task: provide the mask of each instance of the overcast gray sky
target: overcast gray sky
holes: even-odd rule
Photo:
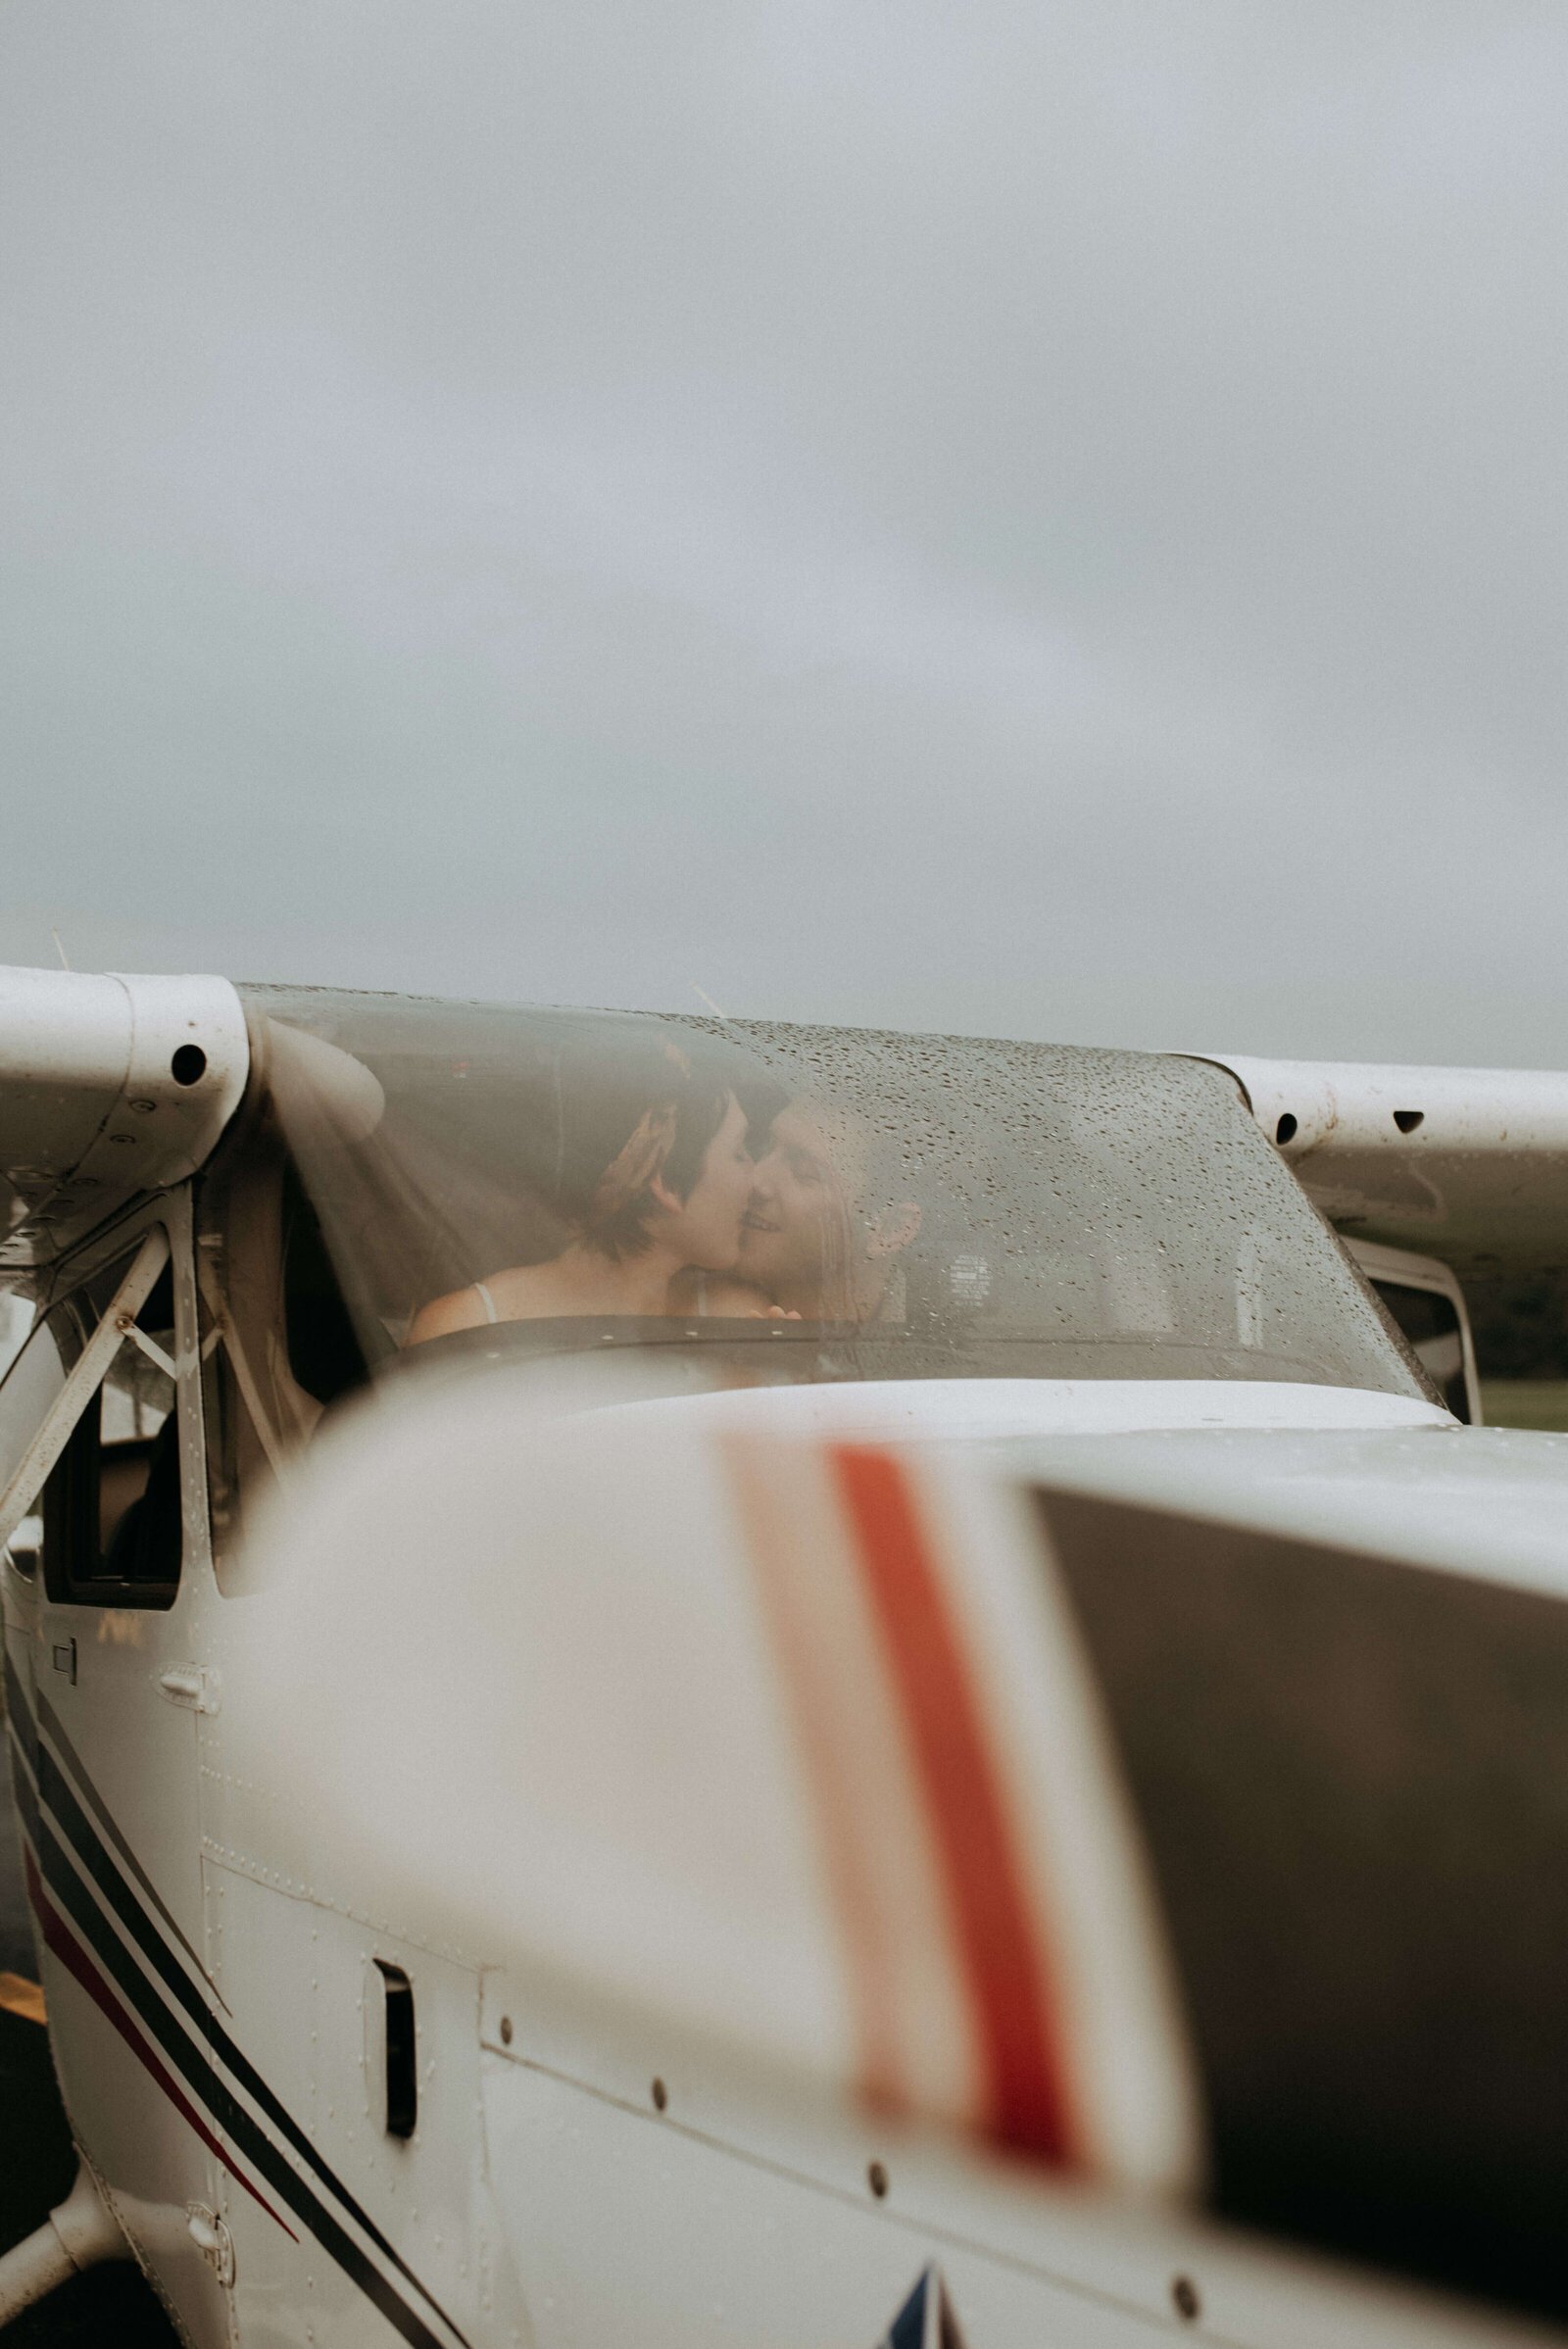
[[[110,964],[689,1009],[696,985],[730,1011],[1133,1043],[1567,1066],[1568,15],[1558,6],[1156,0],[837,0],[653,6],[592,0],[10,0],[0,19],[0,753],[6,782],[0,957]]]

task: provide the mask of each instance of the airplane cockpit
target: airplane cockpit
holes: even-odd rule
[[[254,1063],[247,1103],[197,1186],[196,1232],[210,1498],[220,1552],[244,1507],[333,1406],[367,1384],[490,1361],[534,1365],[539,1384],[651,1396],[863,1381],[1183,1379],[1296,1382],[1431,1397],[1418,1367],[1219,1069],[1169,1056],[669,1017],[466,1005],[323,992],[243,987]]]
[[[162,1211],[145,1190],[92,1228],[91,1164],[119,1173],[109,1134],[62,1184],[11,1168],[16,1295],[32,1294],[38,1326],[5,1383],[6,1416],[23,1442],[76,1366],[137,1254],[161,1231],[169,1254],[143,1283],[106,1378],[10,1547],[24,1572],[48,1550],[51,1585],[140,1608],[170,1605],[179,1579],[182,1506],[226,1583],[250,1508],[286,1478],[325,1415],[368,1389],[504,1363],[543,1409],[821,1388],[1175,1381],[1352,1391],[1429,1404],[1437,1398],[1409,1347],[1254,1121],[1223,1067],[1170,1055],[671,1016],[462,1004],[332,991],[244,986],[228,997],[243,1054],[242,1094],[215,1031],[201,1080],[156,1112],[195,1113],[183,1094],[223,1082],[221,1140]],[[176,1442],[174,1277],[186,1284],[199,1391]]]
[[[244,989],[267,1106],[244,1136],[291,1173],[271,1211],[302,1250],[296,1310],[319,1291],[318,1232],[367,1367],[453,1335],[536,1324],[531,1346],[755,1342],[789,1346],[772,1375],[788,1380],[867,1375],[864,1349],[876,1349],[882,1376],[1214,1376],[1398,1383],[1378,1320],[1333,1244],[1242,1111],[1233,1081],[1209,1066],[1164,1055],[561,1010],[515,1010],[328,994]],[[318,1316],[304,1345],[341,1347]]]

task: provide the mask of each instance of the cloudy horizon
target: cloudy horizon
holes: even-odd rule
[[[398,0],[106,6],[14,0],[0,25],[3,747],[13,820],[0,901],[0,958],[97,967],[172,967],[467,995],[724,1011],[1149,1045],[1568,1067],[1563,667],[1568,23],[1542,7],[1251,13],[1238,5],[683,5],[653,11],[466,0],[433,18]]]

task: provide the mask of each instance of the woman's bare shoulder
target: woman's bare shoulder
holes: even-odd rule
[[[404,1340],[406,1347],[465,1329],[483,1325],[487,1318],[475,1287],[470,1286],[430,1301],[420,1308],[411,1323]]]
[[[742,1318],[800,1318],[783,1315],[782,1308],[772,1303],[760,1288],[728,1275],[687,1271],[680,1274],[671,1286],[670,1311],[704,1317]]]
[[[414,1318],[404,1342],[407,1346],[457,1331],[501,1322],[541,1317],[579,1309],[560,1293],[555,1263],[508,1268],[491,1274],[483,1281],[428,1302]]]

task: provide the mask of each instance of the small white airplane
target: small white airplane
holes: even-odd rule
[[[11,1760],[49,2031],[81,2168],[72,2198],[0,2265],[0,2321],[95,2259],[134,2256],[196,2349],[405,2341],[425,2349],[730,2343],[737,2349],[1134,2349],[1183,2334],[1259,2349],[1560,2340],[1568,2316],[1568,1440],[1463,1426],[1326,1217],[1348,1226],[1385,1287],[1442,1297],[1455,1264],[1568,1254],[1568,1077],[1303,1066],[107,976],[0,970],[0,1268],[27,1329],[0,1388],[0,1522]]]

